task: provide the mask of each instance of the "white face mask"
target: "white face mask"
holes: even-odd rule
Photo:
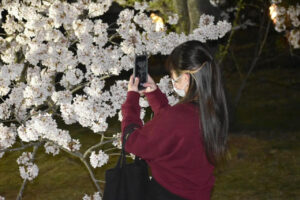
[[[173,88],[178,95],[182,97],[186,95],[185,90],[185,89],[188,84],[187,82],[183,89],[177,89],[174,84],[176,80],[177,81],[183,74],[179,76],[175,81],[172,79],[171,79],[173,87]]]

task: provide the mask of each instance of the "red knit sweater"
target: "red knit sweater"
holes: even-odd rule
[[[154,113],[154,117],[144,125],[140,117],[140,112],[141,108],[139,104],[140,93],[133,91],[128,91],[126,100],[121,107],[123,119],[121,125],[122,133],[124,133],[124,128],[132,123],[138,124],[140,127],[134,130],[127,139],[125,146],[125,151],[138,156],[145,160],[149,166],[153,177],[164,187],[171,192],[188,200],[205,200],[210,199],[210,194],[214,184],[215,178],[213,174],[214,166],[209,163],[205,154],[204,147],[201,142],[202,138],[199,135],[200,130],[199,125],[199,116],[197,106],[191,103],[180,103],[173,106],[169,105],[166,95],[158,88],[151,92],[145,94],[151,108]]]

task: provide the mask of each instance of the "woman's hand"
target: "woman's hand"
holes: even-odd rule
[[[130,77],[128,84],[128,91],[134,91],[139,92],[138,87],[139,82],[139,78],[137,77],[135,77],[135,81],[134,79],[134,75],[132,74]],[[132,82],[134,81],[134,83]]]
[[[143,90],[142,91],[143,95],[146,91],[146,93],[151,92],[157,89],[157,85],[156,84],[150,75],[148,73],[148,81],[142,85],[147,88]]]
[[[133,91],[137,92],[141,95],[144,95],[145,91],[146,93],[151,92],[157,89],[157,87],[154,81],[148,73],[148,81],[142,85],[147,88],[143,90],[138,90],[139,79],[140,78],[136,77],[134,82],[133,84],[134,76],[135,75],[131,75],[129,80],[128,87],[128,91]]]

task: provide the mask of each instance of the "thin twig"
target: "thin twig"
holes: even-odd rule
[[[121,45],[117,43],[110,40],[108,41],[117,46],[119,46]]]
[[[2,97],[1,95],[0,98],[4,103],[5,101]]]
[[[90,83],[90,81],[86,81],[88,82],[82,83],[80,84],[75,87],[75,88],[71,90],[71,93],[73,93],[79,90]]]
[[[105,183],[105,181],[101,180],[97,180],[95,181]]]
[[[5,152],[10,152],[19,151],[27,148],[30,147],[40,144],[42,143],[40,142],[36,142],[38,143],[30,143],[25,145],[21,147],[10,149],[4,149],[0,150],[0,153]]]
[[[102,191],[98,183],[99,181],[96,179],[94,174],[92,170],[91,169],[91,168],[87,162],[84,158],[79,159],[83,162],[89,172],[90,176],[91,177],[93,182],[101,196],[102,196]]]
[[[114,23],[109,24],[108,28],[115,24],[117,24],[117,22],[112,22]]]
[[[120,153],[110,153],[112,154],[108,154],[109,156],[120,155]],[[127,155],[126,154],[126,156],[127,156]]]
[[[49,110],[53,110],[53,112],[56,112],[58,107],[54,105],[55,106],[49,106],[46,110],[43,111],[43,113],[45,113],[49,111]],[[27,116],[23,121],[23,123],[24,123],[30,118],[40,113],[36,112],[32,114]],[[45,104],[41,105],[40,106],[36,108],[36,110],[40,108],[39,107],[45,106],[43,105]],[[48,102],[50,101],[48,100],[47,100],[48,106],[50,104],[50,105],[52,104]],[[52,108],[54,107],[55,109]]]
[[[115,33],[114,34],[110,36],[108,40],[111,40],[117,36],[119,36],[119,34]]]
[[[236,58],[233,51],[230,50],[230,52],[232,56],[232,58],[236,67],[238,72],[240,76],[241,81],[243,79],[243,75],[241,71],[240,67]]]
[[[90,83],[90,81],[87,81],[87,82],[77,85],[73,90],[72,88],[71,93],[73,93],[79,90],[84,87]],[[112,76],[108,75],[104,75],[106,76],[103,76],[99,79],[102,80],[103,80]]]
[[[262,52],[262,50],[266,42],[270,27],[271,20],[270,19],[266,19],[268,20],[267,27],[265,32],[264,37],[262,41],[260,46],[258,48],[255,57],[252,62],[250,66],[250,68],[245,77],[237,93],[237,95],[234,102],[236,108],[242,93],[242,92],[245,87],[247,80],[249,77],[257,62]],[[262,23],[261,25],[262,27],[264,23]]]
[[[97,180],[95,177],[95,176],[88,163],[80,152],[72,152],[67,149],[60,146],[58,147],[60,148],[64,151],[80,159],[84,164],[89,172],[91,178],[95,186],[100,194],[102,194],[102,192]]]
[[[233,36],[237,29],[234,28],[238,26],[239,15],[240,17],[240,11],[242,10],[243,4],[243,0],[240,0],[237,5],[237,9],[238,7],[236,14],[235,20],[234,20],[232,29],[230,33],[229,38],[225,47],[223,51],[222,51],[220,56],[221,56],[218,62],[218,66],[219,64],[220,66],[223,61],[228,52],[229,47],[231,43]]]
[[[0,120],[0,123],[15,122],[18,122],[17,119],[13,119],[9,120]]]
[[[25,186],[28,181],[29,180],[25,179],[24,180],[18,194],[17,199],[17,200],[21,200],[22,198],[22,196]],[[34,146],[32,156],[32,161],[34,161],[36,154],[37,151],[39,146],[40,146],[41,143],[38,143]]]
[[[113,148],[109,148],[103,151],[105,152],[117,149],[119,149],[115,147]]]
[[[90,152],[96,148],[101,146],[107,143],[110,143],[116,139],[111,139],[113,140],[101,141],[98,143],[92,146],[88,149],[87,149],[83,155],[83,158],[87,158],[86,157]]]

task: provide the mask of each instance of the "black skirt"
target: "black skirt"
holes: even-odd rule
[[[173,193],[172,193],[162,186],[152,177],[149,184],[148,184],[146,196],[146,200],[187,200]]]

